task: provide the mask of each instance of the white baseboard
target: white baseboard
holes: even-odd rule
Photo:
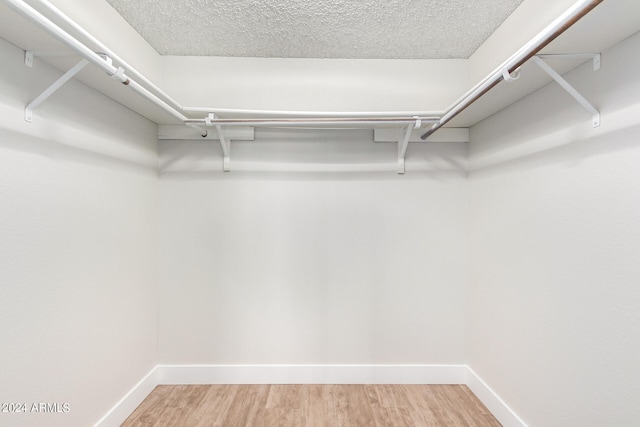
[[[119,427],[126,419],[142,402],[151,392],[156,386],[160,384],[158,374],[158,366],[156,366],[137,384],[106,414],[96,423],[94,427]]]
[[[463,365],[158,365],[159,376],[161,384],[464,384],[467,376],[467,367]]]
[[[527,425],[491,388],[469,367],[467,367],[468,375],[466,383],[469,388],[504,427],[527,427]]]
[[[157,385],[164,384],[466,384],[504,427],[528,427],[524,422],[472,369],[465,365],[157,365],[94,426],[105,427],[119,426]]]

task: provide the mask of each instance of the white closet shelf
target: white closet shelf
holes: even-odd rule
[[[594,126],[599,125],[599,113],[588,101],[536,56],[543,48],[592,10],[604,0],[579,0],[455,102],[445,112],[312,112],[268,111],[199,107],[184,107],[66,15],[47,0],[37,1],[51,15],[96,46],[101,52],[95,52],[23,0],[0,0],[24,17],[30,20],[81,57],[81,61],[25,107],[25,120],[33,121],[33,110],[43,102],[89,62],[180,121],[189,129],[196,129],[201,138],[206,138],[210,128],[214,128],[224,156],[224,171],[230,171],[230,140],[239,134],[231,131],[235,128],[272,127],[301,127],[317,129],[336,128],[365,128],[376,129],[397,128],[396,132],[398,147],[398,173],[405,173],[405,156],[409,143],[417,132],[421,132],[420,139],[425,140],[502,81],[513,81],[518,79],[520,68],[533,57],[537,64],[553,78],[592,114]],[[59,55],[60,52],[29,51],[25,56],[25,65],[32,66],[34,56]],[[389,139],[389,132],[384,136]]]

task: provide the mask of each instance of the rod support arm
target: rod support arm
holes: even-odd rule
[[[551,77],[570,95],[584,108],[592,115],[593,127],[597,127],[600,126],[600,112],[566,80],[548,64],[544,60],[537,56],[533,56],[533,61],[537,66]]]

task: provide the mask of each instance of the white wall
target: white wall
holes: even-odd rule
[[[407,175],[395,174],[396,144],[372,143],[372,131],[338,131],[323,141],[313,132],[299,131],[293,140],[283,141],[277,131],[256,130],[256,142],[232,142],[232,172],[223,175],[218,143],[161,141],[160,220],[160,303],[159,334],[160,364],[407,364],[420,363],[453,364],[466,362],[467,185],[464,170],[466,144],[411,144],[407,158]]]
[[[306,111],[403,111],[436,112],[444,110],[465,90],[473,84],[469,77],[468,61],[463,59],[435,60],[369,60],[335,59],[195,57],[161,56],[164,89],[186,106],[227,108]]]
[[[587,63],[565,77],[603,112],[601,128],[592,129],[590,115],[557,86],[551,84],[471,129],[470,165],[477,170],[470,175],[471,213],[471,339],[470,366],[531,426],[636,426],[640,417],[638,398],[640,347],[640,286],[640,119],[640,35],[636,35],[604,53],[601,71],[594,73]]]
[[[157,171],[156,126],[77,82],[70,82],[35,112],[32,125],[24,121],[24,106],[61,74],[38,61],[32,70],[23,65],[23,51],[0,40],[0,94],[0,292],[0,402],[26,403],[29,411],[33,403],[69,403],[70,413],[0,414],[0,425],[23,426],[87,426],[95,423],[156,364],[157,349],[156,340],[156,250]]]

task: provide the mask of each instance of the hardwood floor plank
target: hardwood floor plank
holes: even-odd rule
[[[301,409],[277,408],[267,408],[264,412],[264,425],[271,427],[303,427],[304,423],[302,411]]]
[[[439,425],[453,425],[455,419],[458,418],[457,410],[452,410],[451,407],[455,408],[447,391],[446,386],[440,385],[435,385],[432,387],[422,389],[422,395],[426,403],[436,418],[433,420]]]
[[[240,385],[224,417],[221,422],[222,426],[235,427],[260,427],[264,426],[264,414],[270,387],[269,385]]]
[[[413,418],[409,409],[405,408],[399,408],[395,407],[391,408],[387,407],[374,407],[372,410],[377,427],[414,427],[422,424],[417,424],[414,417]]]
[[[425,387],[430,388],[437,386],[411,385],[402,385],[401,387],[405,389],[408,401],[412,410],[412,416],[416,425],[437,426],[439,422],[439,417],[434,408],[435,403],[433,397],[424,396],[426,392]]]
[[[477,410],[483,414],[487,415],[491,415],[490,411],[486,407],[469,388],[469,387],[465,385],[461,385],[460,388],[462,392],[466,397],[468,402],[474,406]]]
[[[158,408],[161,408],[167,396],[171,394],[172,390],[171,386],[157,385],[149,395],[127,419],[123,425],[126,425],[132,427],[143,427],[152,426],[158,414]]]
[[[365,389],[367,390],[367,394],[369,395],[372,406],[379,406],[385,408],[406,408],[410,405],[409,400],[406,394],[406,389],[395,385],[382,384],[384,385],[365,385]]]
[[[375,417],[372,409],[369,404],[368,397],[366,393],[364,385],[345,385],[348,402],[347,413],[345,414],[345,418],[349,419],[350,423],[349,425],[361,427],[367,426],[376,427]]]
[[[486,412],[485,414],[486,409],[477,398],[471,399],[469,394],[464,389],[468,387],[462,385],[458,385],[449,390],[455,395],[456,401],[456,406],[460,408],[460,417],[466,421],[471,425],[478,426],[483,426],[487,425]]]
[[[485,414],[484,416],[484,420],[485,424],[483,424],[483,426],[490,427],[502,427],[502,424],[496,419],[494,415],[490,414]]]
[[[222,421],[223,416],[227,413],[235,396],[239,386],[235,385],[210,385],[204,397],[202,407],[197,410],[191,420],[193,427],[214,427],[223,426]]]
[[[327,406],[327,410],[328,419],[331,425],[335,425],[337,427],[343,427],[348,425],[348,401],[346,397],[346,389],[344,385],[325,385],[323,394],[324,400]]]
[[[157,386],[124,423],[124,427],[170,426],[201,427],[330,427],[463,427],[501,427],[498,421],[466,386],[456,385],[193,385]]]
[[[190,425],[189,418],[193,416],[194,412],[200,405],[209,386],[195,385],[191,386],[187,385],[177,385],[173,391],[165,400],[165,407],[163,411],[162,417],[156,425],[159,427],[182,426],[186,426]]]
[[[331,412],[333,409],[333,405],[327,400],[328,386],[322,385],[305,385],[302,389],[303,400],[304,406],[303,411],[304,427],[332,427],[330,420],[335,419],[335,412]]]
[[[303,397],[301,392],[303,387],[302,385],[271,385],[266,407],[269,408],[291,408],[300,409],[302,406],[302,401]]]

